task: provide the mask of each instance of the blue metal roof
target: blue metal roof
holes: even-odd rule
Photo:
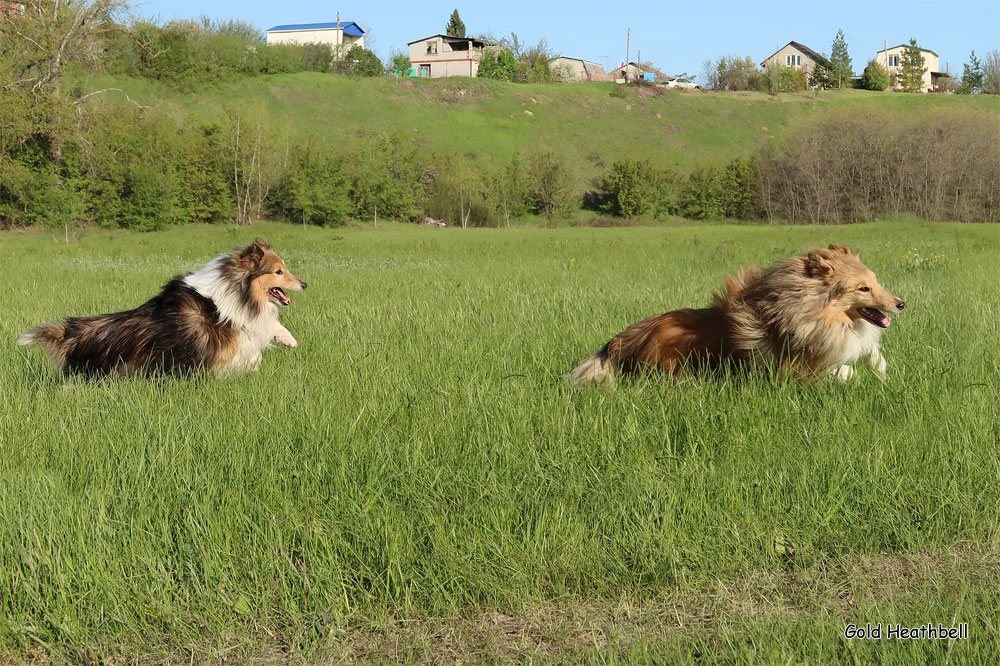
[[[324,23],[300,24],[291,24],[275,26],[267,30],[267,32],[280,31],[314,30],[327,29],[336,29],[339,25],[335,22],[328,22]],[[345,35],[360,37],[364,36],[364,31],[354,22],[341,21],[339,24]]]

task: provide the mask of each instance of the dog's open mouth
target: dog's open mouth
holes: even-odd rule
[[[890,318],[878,309],[866,307],[862,307],[857,310],[861,316],[872,323],[882,328],[888,328],[891,322]]]
[[[277,301],[280,305],[284,306],[288,306],[290,303],[290,299],[284,292],[281,288],[277,287],[273,287],[268,289],[268,294]]]

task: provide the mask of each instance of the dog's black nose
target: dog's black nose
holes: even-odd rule
[[[301,283],[301,287],[304,291],[306,289],[307,285],[308,284],[304,281],[300,281]],[[902,308],[901,304],[900,306],[900,310]]]
[[[898,311],[902,311],[903,310],[905,306],[905,302],[901,300],[897,300],[896,305],[896,307]]]

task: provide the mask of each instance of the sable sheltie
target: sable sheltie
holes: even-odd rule
[[[171,279],[157,296],[135,309],[118,313],[66,319],[41,325],[23,334],[17,342],[22,345],[38,345],[66,373],[90,376],[134,374],[186,374],[203,368],[221,374],[257,369],[263,351],[275,341],[290,347],[297,347],[297,340],[278,321],[278,309],[291,303],[284,290],[304,290],[307,284],[290,273],[282,260],[265,241],[258,239],[251,244],[215,258],[201,270]]]
[[[852,364],[866,358],[881,377],[885,376],[887,364],[879,349],[882,331],[891,324],[887,312],[902,312],[905,303],[880,285],[876,276],[849,247],[831,244],[827,249],[815,248],[804,255],[790,257],[765,270],[753,265],[736,277],[728,277],[723,291],[715,295],[711,308],[675,310],[637,322],[616,336],[566,377],[577,388],[592,383],[612,383],[616,376],[661,371],[672,375],[686,369],[716,369],[722,366],[774,364],[781,374],[804,378],[829,372],[843,381],[853,375]]]

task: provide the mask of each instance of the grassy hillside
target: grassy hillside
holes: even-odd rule
[[[999,109],[1000,100],[983,96],[910,95],[859,91],[827,91],[771,96],[761,93],[720,93],[704,91],[663,91],[644,88],[623,88],[612,83],[562,84],[514,84],[464,78],[429,80],[399,79],[355,79],[314,73],[255,77],[215,85],[192,92],[178,92],[150,80],[80,77],[79,86],[86,91],[119,86],[140,103],[157,107],[155,112],[180,116],[187,112],[210,121],[222,121],[226,105],[261,101],[289,138],[332,148],[352,147],[361,130],[389,130],[403,133],[424,146],[443,153],[474,154],[484,159],[506,159],[514,152],[548,147],[571,159],[581,179],[587,179],[621,155],[646,156],[686,171],[703,164],[719,164],[780,136],[785,126],[797,119],[837,105],[892,109],[893,114],[919,114],[937,106]],[[125,103],[111,92],[100,103]]]
[[[197,224],[144,235],[96,231],[65,246],[44,233],[0,232],[0,341],[0,664],[43,663],[444,663],[998,663],[996,610],[1000,603],[997,384],[1000,356],[996,311],[997,226],[936,224],[907,219],[894,223],[776,228],[697,225],[628,229],[470,230],[399,227],[333,230],[268,223],[251,229]],[[884,384],[865,369],[847,386],[824,381],[801,384],[730,376],[623,382],[612,389],[570,391],[559,377],[630,322],[670,308],[703,304],[726,273],[828,242],[850,243],[907,306],[884,336],[890,372]],[[17,348],[12,341],[27,327],[56,317],[111,311],[139,304],[169,278],[256,234],[267,235],[309,287],[281,315],[301,347],[268,351],[259,374],[225,379],[64,382],[39,351]],[[844,640],[847,624],[969,624],[966,640]]]

